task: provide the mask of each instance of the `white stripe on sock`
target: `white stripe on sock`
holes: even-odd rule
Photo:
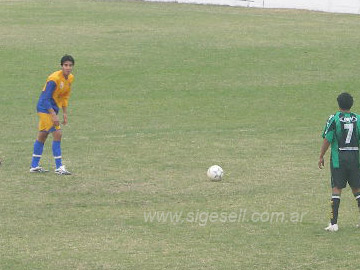
[[[340,196],[333,195],[332,198],[335,199],[340,199]]]
[[[42,155],[39,155],[33,154],[33,157],[42,157]]]
[[[356,199],[360,198],[360,195],[359,195],[354,198]]]
[[[56,156],[58,157],[54,157],[54,159],[59,159],[63,157],[61,156]]]

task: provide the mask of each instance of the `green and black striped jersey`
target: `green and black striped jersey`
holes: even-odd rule
[[[345,113],[340,111],[330,116],[326,124],[323,132],[322,137],[328,140],[331,145],[331,159],[333,168],[339,168],[339,151],[359,151],[360,125],[360,116],[354,113]]]

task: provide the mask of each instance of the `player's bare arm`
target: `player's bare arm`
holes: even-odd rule
[[[63,108],[62,106],[63,116],[63,120],[62,124],[65,125],[68,123],[67,109],[68,108],[64,106]]]
[[[59,119],[55,111],[53,110],[55,109],[48,109],[49,112],[52,118],[52,120],[54,124],[54,126],[59,126]]]
[[[324,166],[324,156],[328,149],[330,145],[330,144],[326,138],[325,140],[324,138],[323,143],[321,147],[320,155],[319,159],[318,164],[319,169],[322,169]]]

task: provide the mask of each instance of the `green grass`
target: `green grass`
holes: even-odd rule
[[[0,156],[3,161],[0,170],[0,269],[12,270],[35,269],[252,269],[357,269],[360,262],[358,255],[358,231],[353,228],[358,219],[356,204],[349,190],[344,191],[339,218],[340,231],[335,234],[324,233],[323,228],[328,223],[330,190],[328,165],[324,171],[317,170],[317,160],[321,143],[320,134],[328,116],[337,110],[336,95],[345,90],[353,94],[355,100],[354,111],[360,111],[360,66],[360,16],[300,11],[250,9],[229,7],[117,1],[0,1],[0,79],[1,125]],[[64,127],[63,152],[64,162],[75,175],[68,177],[58,177],[51,173],[44,175],[29,175],[28,170],[37,127],[36,102],[47,75],[58,68],[58,60],[67,52],[76,58],[74,87],[69,109],[69,126]],[[247,209],[247,220],[240,222],[208,222],[205,227],[198,222],[144,222],[144,212],[153,211],[228,213]],[[248,219],[255,213],[283,212],[288,217],[292,212],[305,213],[302,222],[256,222]],[[226,172],[223,182],[211,183],[206,178],[206,169],[213,164],[220,164]],[[42,163],[44,167],[53,170],[50,142],[46,144]]]

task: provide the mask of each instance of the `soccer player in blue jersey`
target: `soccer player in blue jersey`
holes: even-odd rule
[[[56,167],[55,173],[61,175],[69,175],[71,174],[62,163],[61,148],[61,142],[62,134],[58,114],[60,108],[62,109],[63,115],[63,120],[62,124],[65,125],[68,123],[67,111],[68,103],[71,91],[71,87],[74,77],[71,73],[75,62],[73,57],[69,55],[66,55],[61,58],[61,70],[52,73],[48,78],[37,103],[37,111],[39,118],[39,130],[36,141],[35,140],[33,154],[30,171],[32,173],[38,173],[49,172],[38,165],[42,155],[44,144],[49,134],[52,133],[53,137],[52,149]]]
[[[339,111],[329,117],[324,129],[322,136],[324,140],[321,149],[318,165],[321,170],[324,166],[324,156],[330,145],[331,145],[331,155],[330,159],[331,181],[332,190],[331,207],[331,217],[329,225],[324,229],[333,232],[338,231],[338,226],[337,221],[340,202],[340,198],[342,190],[349,183],[360,211],[360,179],[359,156],[360,122],[360,116],[350,111],[353,104],[353,97],[347,93],[341,93],[337,99],[339,107]]]

